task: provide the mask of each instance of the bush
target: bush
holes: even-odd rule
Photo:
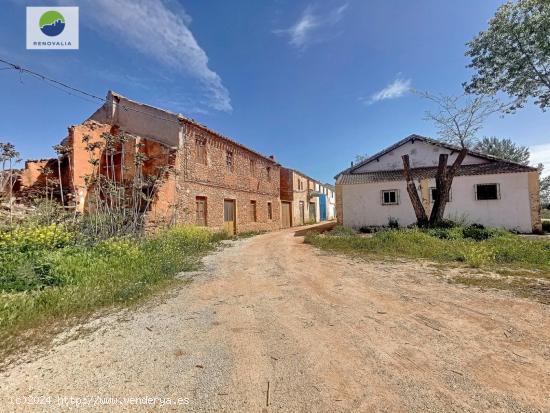
[[[328,235],[335,236],[348,236],[355,235],[356,231],[353,229],[349,227],[345,227],[341,225],[337,225],[331,230],[327,232]]]
[[[390,217],[388,221],[388,227],[391,229],[398,229],[399,227],[399,223],[397,219],[392,217]]]

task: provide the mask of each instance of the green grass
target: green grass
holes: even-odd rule
[[[474,228],[460,228],[422,230],[418,229],[411,229],[389,230],[376,233],[369,237],[354,235],[335,236],[330,233],[325,235],[317,234],[311,234],[306,237],[306,242],[325,250],[352,254],[429,259],[438,262],[448,262],[463,263],[471,267],[498,268],[502,266],[535,270],[543,277],[550,278],[550,241],[527,239],[502,230],[492,229],[478,231]]]
[[[0,353],[7,354],[17,346],[18,337],[28,334],[29,330],[52,330],[55,325],[65,323],[70,320],[89,316],[100,308],[128,306],[175,282],[174,276],[180,272],[196,269],[202,256],[213,248],[225,235],[193,227],[178,227],[150,236],[139,239],[124,238],[112,239],[92,245],[80,243],[77,236],[54,226],[13,231],[0,234],[0,340],[3,344]]]

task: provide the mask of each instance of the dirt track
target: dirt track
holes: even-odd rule
[[[428,264],[405,262],[368,262],[326,255],[307,245],[291,231],[281,231],[240,241],[205,259],[205,270],[189,285],[166,298],[138,310],[97,320],[84,328],[100,326],[94,332],[58,346],[33,362],[19,364],[0,374],[1,411],[68,411],[68,407],[59,407],[57,396],[189,398],[189,405],[165,407],[154,411],[300,412],[379,411],[393,412],[430,411],[550,412],[550,307],[499,293],[445,283]],[[154,409],[122,402],[119,406],[85,407],[76,411],[141,411]],[[49,395],[51,400],[38,406],[15,405],[14,397]]]

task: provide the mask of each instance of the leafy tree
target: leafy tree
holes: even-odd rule
[[[540,179],[540,195],[541,205],[545,208],[550,209],[550,175]]]
[[[550,175],[543,178],[542,174],[544,167],[543,163],[539,163],[537,168],[539,173],[539,192],[541,207],[550,209]]]
[[[485,94],[493,95],[501,90],[516,99],[508,109],[512,110],[521,107],[529,97],[535,98],[535,103],[544,111],[550,104],[550,0],[519,0],[515,2],[509,1],[500,7],[490,22],[487,30],[479,33],[474,39],[467,43],[468,49],[466,53],[471,59],[470,67],[476,70],[471,80],[463,86],[468,93]]]
[[[473,149],[479,152],[518,163],[524,165],[528,165],[530,156],[529,148],[528,147],[515,144],[511,139],[499,139],[495,137],[486,137],[476,143]]]

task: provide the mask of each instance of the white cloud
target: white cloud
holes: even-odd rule
[[[384,88],[370,96],[370,98],[366,99],[361,99],[368,104],[372,104],[381,101],[385,100],[394,99],[401,97],[407,93],[411,90],[412,82],[410,79],[403,79],[399,77],[394,80],[394,81]]]
[[[113,42],[119,42],[154,60],[164,67],[176,72],[183,72],[200,81],[205,90],[206,105],[214,109],[224,111],[232,111],[230,96],[219,75],[208,66],[208,57],[206,53],[199,45],[189,27],[191,20],[190,16],[186,14],[180,4],[172,0],[86,0],[78,4],[85,7],[80,14],[81,23],[86,24],[93,29],[102,33],[106,31]],[[65,4],[69,0],[57,0],[61,4]]]
[[[539,145],[534,145],[530,147],[530,159],[532,165],[536,166],[540,163],[544,164],[544,168],[543,173],[544,176],[550,175],[550,144],[541,144]]]
[[[312,7],[308,6],[304,11],[298,21],[288,28],[284,29],[275,30],[274,33],[282,35],[288,36],[289,40],[289,44],[299,49],[304,49],[312,43],[317,42],[321,40],[320,34],[320,30],[325,27],[333,26],[341,20],[349,4],[343,4],[343,5],[324,14],[315,13]]]

